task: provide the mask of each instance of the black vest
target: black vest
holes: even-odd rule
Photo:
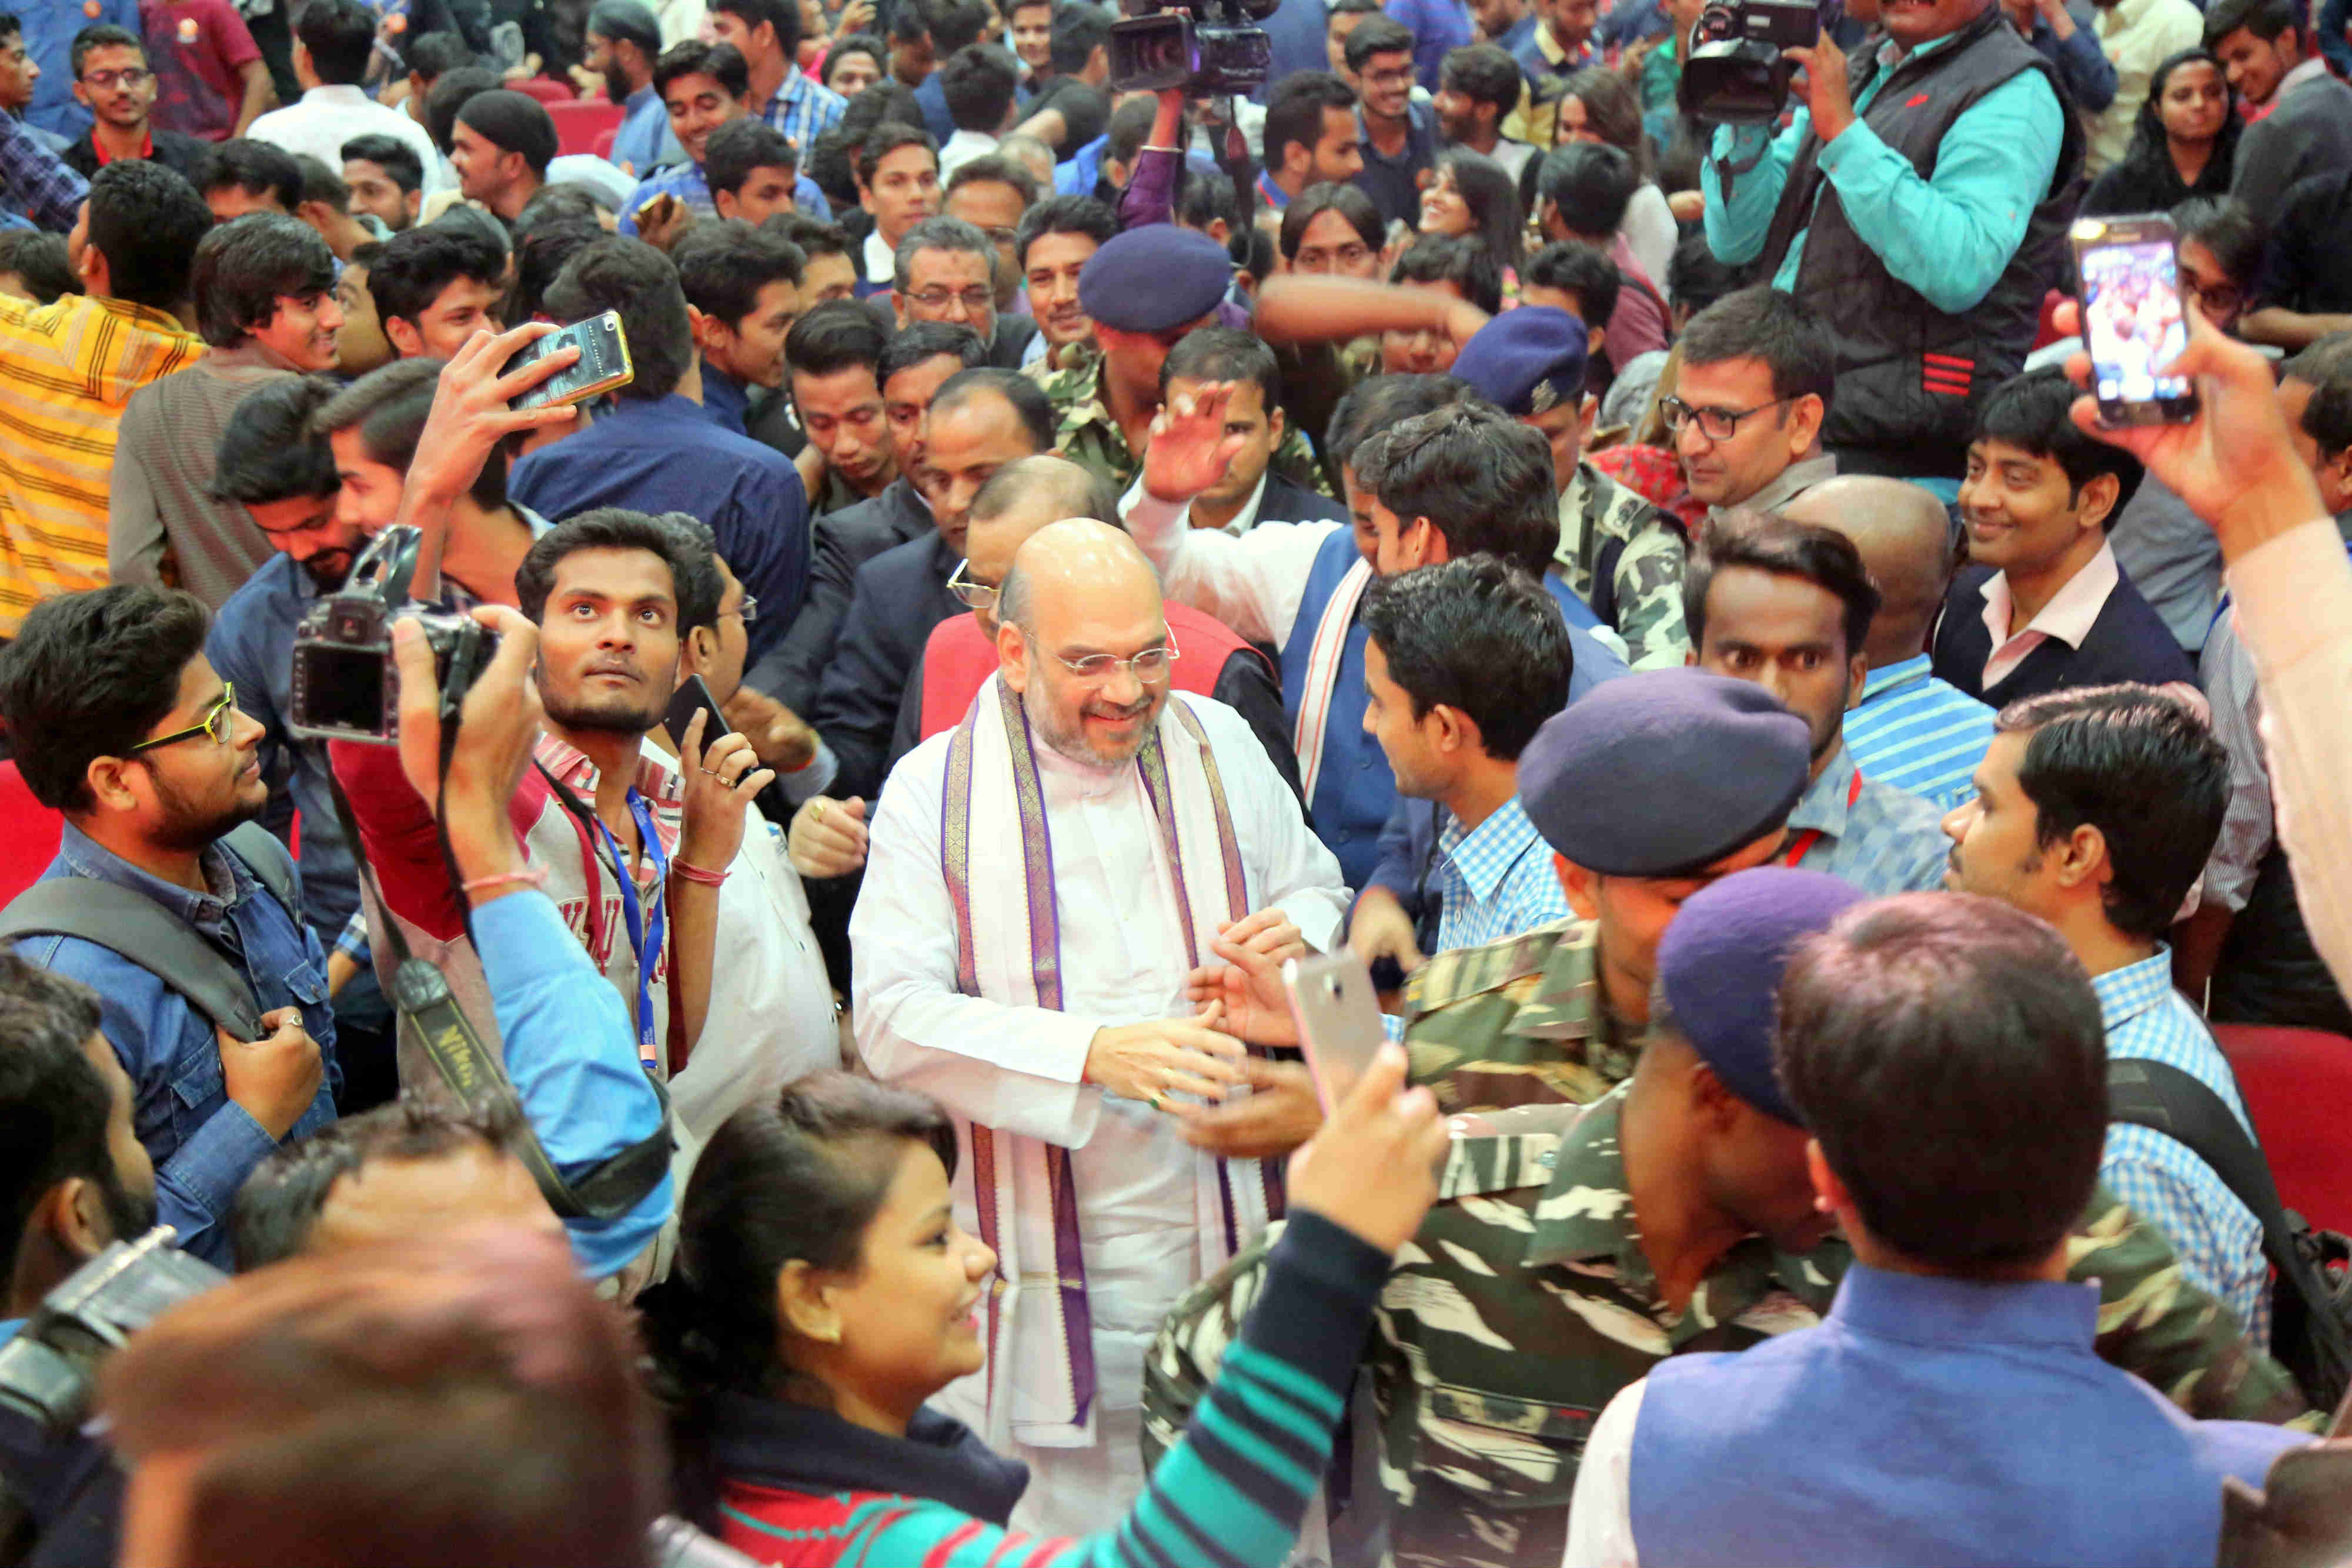
[[[1923,180],[1933,177],[1939,142],[1964,111],[2024,70],[2040,71],[2059,99],[2064,130],[2057,167],[2016,251],[1987,296],[1964,315],[1945,314],[1896,278],[1851,227],[1837,193],[1817,167],[1822,142],[1809,132],[1790,167],[1762,257],[1762,277],[1774,277],[1799,233],[1806,234],[1795,292],[1828,322],[1837,340],[1838,376],[1822,440],[1832,450],[1877,449],[1859,465],[1873,471],[1950,477],[1962,471],[1977,408],[1991,389],[2018,372],[2035,336],[2042,297],[2062,274],[2063,230],[2073,215],[2072,193],[2084,155],[2084,136],[2053,67],[2008,25],[1998,4],[1992,5],[1946,46],[1900,62],[1860,118],[1882,141],[1908,159]],[[1850,80],[1856,99],[1880,73],[1874,37],[1849,55]]]

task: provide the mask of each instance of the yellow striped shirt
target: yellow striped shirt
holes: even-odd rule
[[[47,307],[0,296],[0,636],[15,636],[25,614],[43,598],[103,585],[108,580],[107,523],[118,423],[131,392],[191,363],[204,353],[205,345],[168,313],[120,299],[68,294]]]

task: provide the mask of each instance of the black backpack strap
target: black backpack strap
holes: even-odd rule
[[[244,822],[219,840],[268,891],[298,924],[304,920],[294,859],[281,841],[257,822]]]
[[[2148,1127],[2173,1138],[2206,1163],[2262,1225],[2264,1254],[2286,1289],[2273,1291],[2273,1354],[2292,1370],[2320,1408],[2329,1408],[2343,1393],[2352,1368],[2352,1338],[2334,1293],[2304,1242],[2311,1229],[2281,1201],[2265,1156],[2222,1099],[2196,1077],[2166,1063],[2123,1057],[2108,1063],[2109,1120]]]
[[[0,913],[0,942],[37,934],[69,936],[103,946],[151,973],[235,1038],[249,1041],[262,1037],[259,1010],[249,982],[229,959],[160,904],[140,893],[98,879],[71,876],[44,880],[25,890]]]

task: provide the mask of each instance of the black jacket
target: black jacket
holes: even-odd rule
[[[969,1515],[1003,1527],[1028,1484],[1028,1468],[1022,1461],[996,1455],[970,1427],[925,1406],[915,1414],[903,1438],[893,1437],[851,1424],[830,1411],[773,1399],[724,1393],[711,1399],[708,1445],[717,1473],[730,1480],[806,1493],[884,1492],[941,1501]]]
[[[152,149],[150,160],[182,175],[193,184],[197,183],[199,169],[210,151],[210,144],[189,135],[158,127],[152,127]],[[87,179],[94,177],[102,165],[96,156],[93,131],[85,132],[58,154],[61,162]]]
[[[2012,672],[1988,689],[1981,684],[1985,664],[1992,653],[1991,636],[1984,623],[1982,589],[1993,569],[1975,566],[1962,570],[1952,585],[1933,642],[1932,674],[1997,709],[2021,699],[2067,688],[2125,683],[2158,685],[2173,682],[2196,683],[2196,671],[2160,617],[2123,574],[2078,650],[2053,637],[2043,640]]]
[[[856,570],[849,604],[808,717],[837,758],[838,772],[827,793],[835,798],[873,798],[882,783],[893,729],[904,694],[932,629],[947,617],[966,612],[944,586],[961,558],[934,529],[927,538],[914,539],[877,554]]]
[[[1348,523],[1351,520],[1345,507],[1327,495],[1288,482],[1269,470],[1256,518],[1258,522],[1302,522],[1328,520]]]
[[[872,499],[815,519],[809,592],[802,609],[783,640],[745,675],[748,684],[804,716],[809,715],[851,604],[855,578],[862,566],[889,549],[934,533],[931,517],[908,480],[902,476]]]

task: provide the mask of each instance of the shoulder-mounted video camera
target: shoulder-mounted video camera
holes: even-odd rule
[[[1792,68],[1781,51],[1817,44],[1824,28],[1823,8],[1811,0],[1709,0],[1693,29],[1677,92],[1679,107],[1703,121],[1737,124],[1771,122],[1779,118],[1787,101]]]
[[[393,620],[404,612],[414,615],[433,652],[444,714],[456,708],[495,652],[498,638],[469,616],[420,604],[410,594],[422,535],[413,527],[397,525],[383,529],[357,559],[341,591],[314,605],[296,627],[292,648],[289,730],[298,737],[394,744],[397,739],[398,677],[390,643]]]
[[[1127,16],[1111,26],[1108,43],[1110,86],[1114,91],[1182,89],[1190,96],[1209,97],[1246,94],[1265,84],[1271,66],[1270,38],[1264,29],[1252,24],[1275,13],[1280,0],[1184,0],[1182,8],[1160,10],[1154,0],[1120,0]]]

